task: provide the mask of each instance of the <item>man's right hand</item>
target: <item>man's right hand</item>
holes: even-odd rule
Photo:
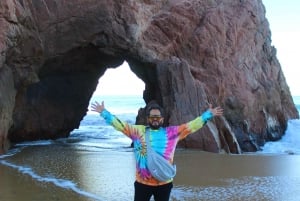
[[[91,104],[91,111],[94,111],[100,113],[105,109],[104,102],[103,100],[100,105],[96,100],[95,102]]]

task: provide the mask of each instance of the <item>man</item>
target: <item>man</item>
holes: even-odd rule
[[[107,123],[113,126],[117,130],[122,132],[133,141],[134,151],[136,162],[136,180],[134,184],[135,190],[134,201],[149,201],[153,194],[155,201],[168,201],[170,196],[171,190],[173,186],[172,178],[166,181],[160,181],[152,176],[147,165],[147,154],[146,131],[149,138],[149,143],[153,150],[162,156],[172,164],[175,150],[178,141],[183,139],[188,135],[198,130],[202,127],[211,119],[215,116],[221,116],[223,113],[223,109],[219,107],[212,108],[211,104],[209,105],[209,109],[200,116],[189,122],[176,126],[162,127],[164,119],[163,114],[163,109],[158,104],[154,103],[148,105],[146,110],[148,126],[140,125],[132,125],[120,120],[105,109],[104,102],[100,104],[97,101],[91,104],[91,110],[99,113],[105,119]]]

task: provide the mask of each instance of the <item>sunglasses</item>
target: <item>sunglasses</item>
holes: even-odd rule
[[[152,115],[148,116],[148,119],[151,120],[159,120],[163,118],[162,116],[158,115]]]

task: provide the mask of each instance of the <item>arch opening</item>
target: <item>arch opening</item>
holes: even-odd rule
[[[132,72],[127,62],[125,60],[124,63],[118,67],[116,68],[110,68],[106,69],[104,75],[100,77],[96,90],[94,92],[93,96],[98,95],[131,95],[140,96],[140,94],[143,99],[142,95],[145,88],[145,83]]]
[[[99,78],[97,86],[90,100],[90,104],[95,101],[99,102],[104,101],[106,109],[123,121],[133,124],[137,123],[138,115],[140,109],[145,107],[145,102],[143,98],[143,92],[145,88],[145,83],[132,72],[127,62],[125,61],[121,66],[106,69],[103,75]],[[89,138],[89,144],[95,144],[96,147],[115,148],[119,148],[122,144],[126,147],[130,145],[131,147],[131,141],[126,136],[122,135],[105,123],[105,121],[99,117],[97,113],[93,112],[89,109],[88,111],[81,121],[78,129],[74,129],[69,135],[73,138],[82,138],[82,134]]]
[[[143,98],[143,93],[145,89],[145,83],[132,72],[126,60],[120,66],[113,68],[107,68],[102,76],[98,79],[98,84],[90,100],[90,103],[94,101],[105,101],[105,106],[113,112],[118,113],[126,111],[132,113],[137,113],[140,106],[144,108],[145,102]],[[126,109],[126,104],[130,108]],[[132,102],[127,104],[126,101]]]

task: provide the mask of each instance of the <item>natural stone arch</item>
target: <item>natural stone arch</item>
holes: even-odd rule
[[[114,68],[119,66],[126,59],[131,69],[139,78],[145,82],[145,90],[143,96],[146,103],[152,100],[158,101],[166,110],[166,125],[170,124],[180,124],[183,118],[181,112],[191,107],[187,105],[199,104],[196,89],[188,80],[192,79],[191,74],[180,68],[187,69],[187,65],[178,60],[154,63],[140,61],[131,57],[123,58],[106,55],[101,52],[93,45],[87,45],[89,46],[72,49],[64,55],[47,60],[41,68],[39,72],[39,82],[32,84],[23,92],[20,90],[18,96],[23,98],[17,99],[13,120],[15,121],[9,132],[9,137],[11,141],[15,142],[40,139],[55,139],[61,137],[67,137],[71,131],[79,126],[80,121],[86,113],[89,101],[93,92],[97,85],[97,81],[104,73],[107,68]],[[183,78],[177,79],[177,74],[171,72],[175,65],[182,74]],[[190,110],[186,121],[190,120],[199,114]],[[189,147],[200,147],[193,145],[193,139],[182,144],[182,146]],[[145,123],[144,113],[140,111],[138,119],[139,123]],[[212,148],[206,148],[210,151],[218,152],[218,146],[213,145]],[[187,103],[185,91],[188,91],[190,98]],[[207,142],[203,142],[202,146],[207,146]],[[175,92],[180,89],[179,93]],[[195,102],[188,102],[192,100]],[[26,135],[21,134],[26,133]]]
[[[193,119],[207,108],[208,101],[225,109],[224,117],[215,119],[200,131],[187,138],[181,145],[187,147],[196,147],[207,151],[239,153],[243,151],[254,151],[266,141],[279,139],[284,134],[289,118],[300,118],[276,56],[276,50],[271,45],[271,35],[261,1],[203,1],[195,0],[173,1],[102,1],[93,0],[87,1],[42,0],[32,1],[22,0],[18,1],[2,0],[0,4],[0,73],[1,85],[0,124],[0,151],[4,149],[6,138],[16,141],[36,139],[51,139],[68,136],[70,131],[78,126],[87,109],[88,102],[97,84],[97,79],[102,76],[106,68],[119,66],[126,59],[132,71],[145,82],[146,88],[143,96],[146,102],[154,98],[165,108],[167,116],[167,124],[173,125]],[[5,92],[8,97],[1,95]]]
[[[150,64],[138,62],[131,59],[127,59],[109,56],[101,53],[93,46],[86,46],[88,47],[74,49],[62,56],[46,61],[44,66],[40,69],[39,74],[40,81],[29,86],[23,93],[19,92],[20,99],[18,99],[15,109],[14,124],[10,129],[10,139],[14,142],[41,139],[55,139],[59,137],[67,137],[72,129],[79,126],[80,121],[86,113],[89,101],[98,83],[98,79],[102,76],[107,68],[116,68],[126,60],[134,73],[145,82],[145,88],[144,98],[146,103],[153,99],[160,100],[157,85],[155,67]],[[28,135],[19,135],[24,132]],[[23,118],[24,114],[27,118]],[[37,115],[42,115],[42,118]]]

